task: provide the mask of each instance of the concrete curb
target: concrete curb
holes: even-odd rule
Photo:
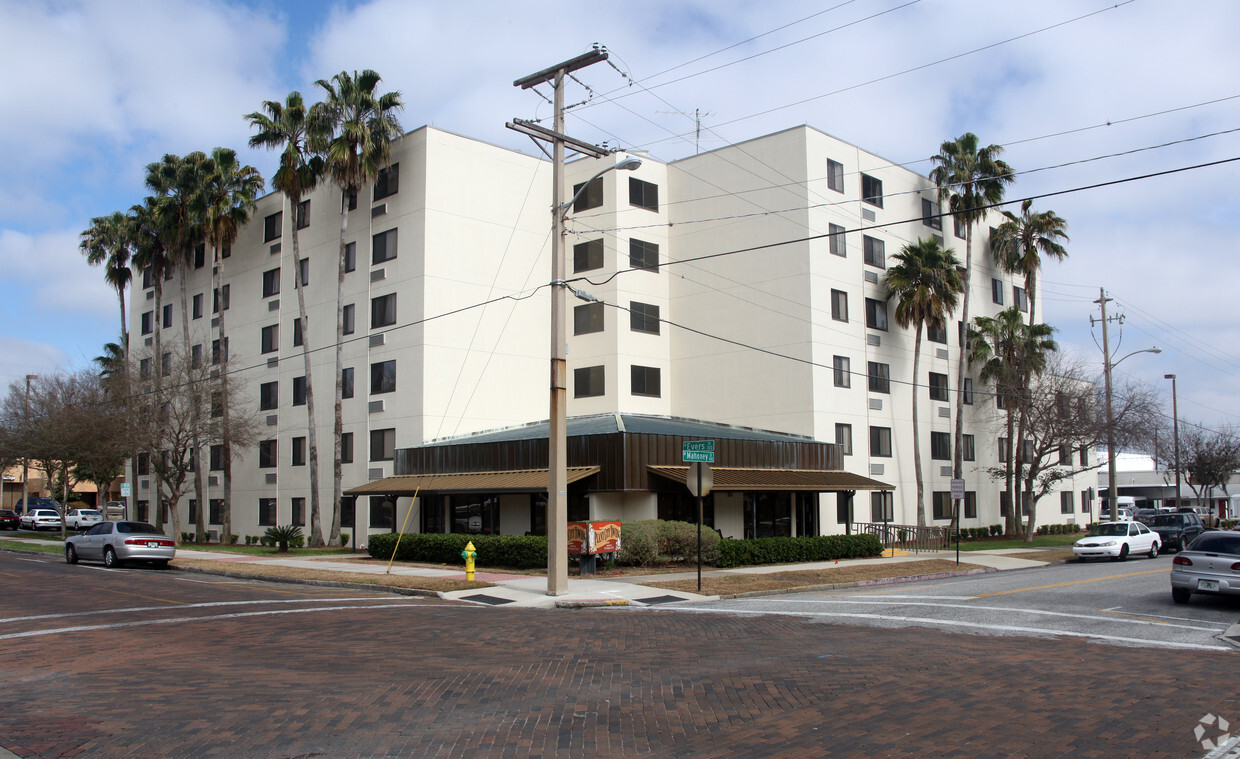
[[[781,595],[806,592],[812,592],[903,583],[962,576],[992,573],[1000,571],[996,568],[986,566],[986,568],[952,572],[936,573],[840,583],[831,583],[799,586],[781,589],[761,591],[753,591],[716,596],[720,599],[750,598]]]
[[[1240,622],[1232,625],[1221,635],[1216,638],[1240,650]]]
[[[255,580],[288,584],[294,584],[355,590],[375,590],[408,596],[444,598],[439,591],[385,585],[374,583],[364,583],[296,578],[249,574],[240,572],[193,567],[168,567],[172,571],[220,576],[238,579]]]
[[[567,599],[565,600],[557,600],[554,604],[554,608],[564,608],[568,609],[581,608],[589,608],[623,606],[630,606],[628,599]]]

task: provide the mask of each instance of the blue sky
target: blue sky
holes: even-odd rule
[[[512,80],[603,43],[634,86],[609,66],[592,67],[580,77],[601,96],[570,117],[570,132],[583,139],[643,150],[668,161],[694,152],[690,112],[704,112],[703,150],[806,123],[902,164],[927,158],[941,142],[968,130],[1008,148],[1004,158],[1022,174],[1009,197],[1056,191],[1240,156],[1240,133],[1214,134],[1240,128],[1239,3],[1207,0],[1187,6],[1150,0],[1116,3],[1049,0],[1031,4],[967,0],[839,0],[833,3],[639,0],[617,7],[588,0],[559,15],[516,2],[189,2],[24,2],[0,0],[0,102],[0,147],[7,160],[0,184],[0,381],[85,366],[118,331],[116,298],[77,250],[77,236],[90,219],[141,201],[143,166],[163,155],[230,145],[269,176],[275,157],[244,148],[250,133],[242,115],[297,88],[314,98],[313,81],[346,69],[373,68],[405,96],[404,127],[428,124],[532,153],[528,139],[504,129],[506,119],[547,115],[536,96],[512,88]],[[1177,372],[1181,418],[1214,426],[1240,423],[1240,329],[1230,307],[1240,272],[1240,216],[1235,199],[1239,162],[1036,201],[1070,221],[1069,261],[1044,269],[1042,312],[1067,350],[1088,364],[1102,364],[1088,321],[1103,286],[1126,317],[1116,355],[1157,344],[1164,352],[1127,361],[1116,376],[1170,390],[1162,374]]]

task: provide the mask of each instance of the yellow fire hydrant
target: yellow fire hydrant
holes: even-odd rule
[[[466,576],[466,580],[471,582],[475,580],[475,560],[477,553],[471,540],[465,548],[461,555],[465,560]]]

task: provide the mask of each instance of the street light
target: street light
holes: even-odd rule
[[[28,374],[24,377],[26,382],[25,404],[24,435],[27,437],[22,450],[25,450],[25,445],[28,445],[29,435],[30,397],[31,382],[39,377],[38,375]],[[24,512],[29,513],[28,472],[28,456],[23,456],[22,501]]]
[[[1172,380],[1173,400],[1173,424],[1174,446],[1174,460],[1176,484],[1175,500],[1177,512],[1181,507],[1181,478],[1179,445],[1178,428],[1178,404],[1175,374],[1166,374],[1163,378]]]
[[[562,142],[556,142],[553,181],[553,227],[551,318],[551,384],[548,449],[549,477],[547,510],[548,560],[547,595],[561,595],[567,592],[567,523],[566,346],[567,337],[565,313],[567,309],[566,284],[564,280],[565,260],[564,219],[578,198],[595,179],[612,170],[634,170],[642,164],[637,157],[627,157],[601,170],[583,184],[570,200],[564,203],[559,202],[563,180]],[[562,116],[557,104],[557,132],[562,131]],[[557,86],[557,101],[562,96]]]
[[[1114,434],[1112,394],[1112,369],[1126,359],[1142,353],[1160,354],[1162,349],[1155,347],[1134,351],[1112,363],[1104,329],[1104,357],[1105,399],[1107,423],[1108,471],[1108,499],[1110,503],[1110,520],[1115,521],[1118,515],[1117,506],[1116,473],[1116,453],[1114,443]]]

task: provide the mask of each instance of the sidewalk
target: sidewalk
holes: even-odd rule
[[[498,606],[541,608],[619,605],[653,605],[678,602],[711,600],[717,597],[641,585],[656,579],[663,581],[696,579],[696,569],[683,572],[596,579],[569,577],[566,594],[548,596],[546,575],[523,575],[482,571],[476,573],[476,580],[491,583],[494,587],[439,593],[444,599]],[[442,569],[394,565],[389,569],[384,565],[371,566],[342,560],[340,556],[302,557],[257,556],[178,548],[177,558],[222,562],[271,565],[354,574],[464,578],[463,568]],[[1047,562],[1019,558],[1021,554],[1041,550],[1018,548],[961,552],[961,562],[987,567],[990,572],[1046,566]],[[835,561],[727,569],[703,569],[702,577],[765,574],[792,571],[823,570],[839,566]],[[914,562],[930,559],[955,560],[956,552],[951,550],[847,561],[852,566]],[[13,541],[56,545],[58,541],[5,537]],[[926,577],[891,579],[883,582],[912,581]],[[954,576],[952,572],[940,573],[934,577]]]

